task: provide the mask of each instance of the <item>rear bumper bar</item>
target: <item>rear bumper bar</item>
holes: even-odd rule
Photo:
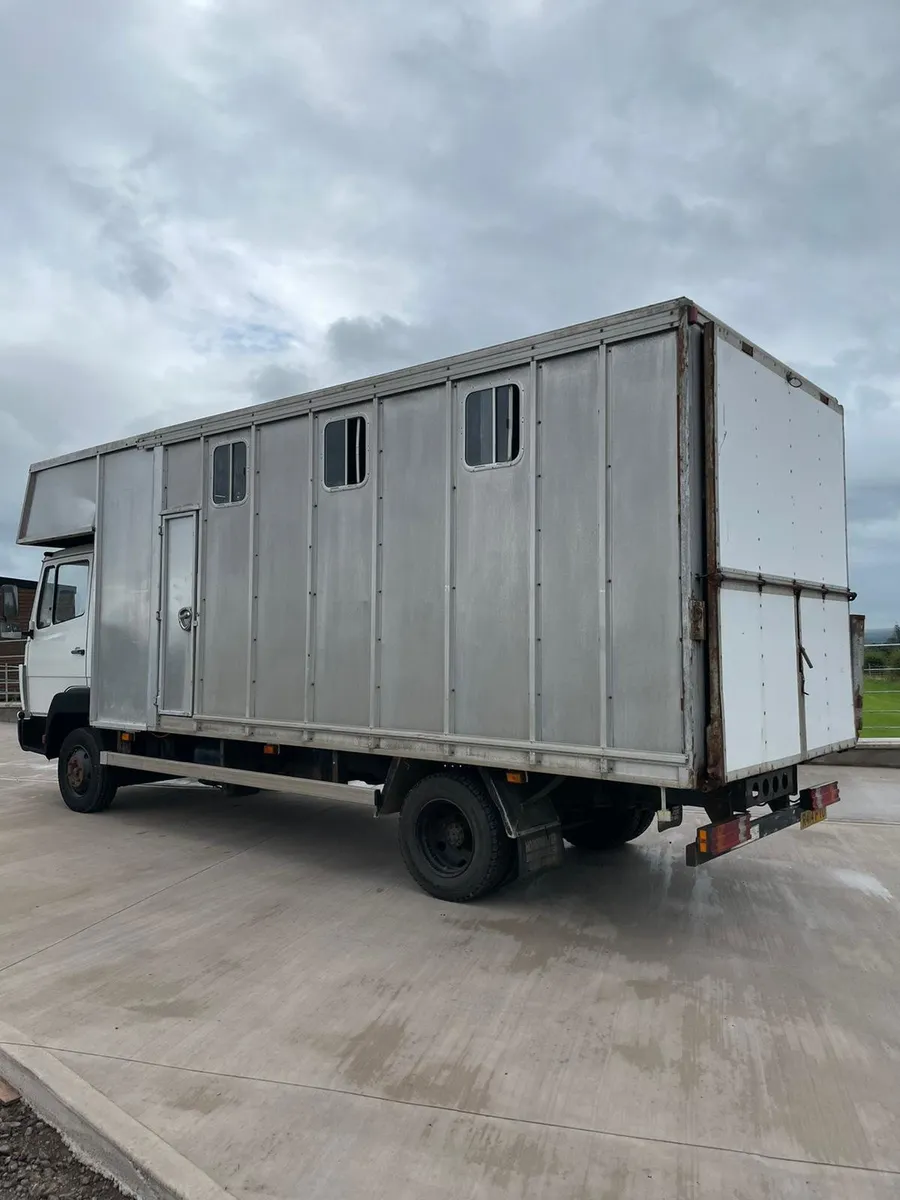
[[[688,866],[697,866],[781,830],[798,824],[805,828],[824,819],[827,814],[827,807],[839,801],[840,797],[837,783],[830,783],[801,791],[797,802],[782,810],[768,813],[754,819],[746,812],[726,821],[711,824],[698,828],[696,840],[686,847],[686,861]]]

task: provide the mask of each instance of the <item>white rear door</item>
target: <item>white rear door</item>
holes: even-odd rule
[[[720,329],[706,335],[714,338],[714,395],[708,402],[706,422],[713,425],[715,451],[708,491],[715,504],[715,521],[709,528],[713,546],[711,602],[715,624],[710,650],[719,665],[718,712],[716,696],[712,701],[712,715],[721,725],[720,773],[726,780],[812,756],[816,752],[855,740],[851,669],[842,410],[836,403],[735,336]]]

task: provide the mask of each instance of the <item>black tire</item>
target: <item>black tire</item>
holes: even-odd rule
[[[118,781],[115,772],[100,763],[100,746],[95,734],[88,728],[79,728],[69,733],[61,744],[58,761],[58,779],[60,793],[67,807],[73,811],[86,814],[101,812],[109,808],[117,791]]]
[[[411,876],[422,889],[438,899],[454,902],[466,902],[487,895],[512,876],[516,851],[515,842],[506,835],[499,811],[481,786],[469,777],[438,773],[420,780],[405,797],[399,820],[399,844],[405,864]]]
[[[587,850],[607,850],[620,847],[642,835],[649,827],[656,815],[653,809],[632,809],[620,810],[610,809],[598,811],[589,821],[575,826],[570,829],[563,828],[563,837],[577,848]]]

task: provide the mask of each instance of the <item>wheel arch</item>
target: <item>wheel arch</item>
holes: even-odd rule
[[[44,736],[44,751],[47,759],[57,758],[64,738],[73,730],[83,726],[89,726],[90,700],[90,689],[86,687],[74,687],[54,696],[47,715]]]

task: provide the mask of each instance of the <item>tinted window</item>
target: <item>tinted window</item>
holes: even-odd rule
[[[213,504],[220,505],[239,503],[247,497],[247,443],[241,440],[217,446],[213,453],[212,492]]]
[[[466,399],[465,428],[465,440],[466,444],[465,459],[467,464],[471,466],[487,465],[493,461],[493,389],[483,389],[469,394]]]
[[[324,434],[324,483],[327,488],[346,486],[346,421],[334,421],[326,424]]]
[[[495,389],[495,461],[499,463],[513,461],[518,457],[520,444],[519,391],[515,385],[505,385]]]
[[[243,441],[239,441],[232,444],[231,483],[231,502],[236,503],[242,501],[247,495],[247,444]]]
[[[465,406],[465,460],[467,465],[474,467],[512,462],[518,457],[521,447],[520,394],[518,386],[513,383],[468,393]]]
[[[230,496],[230,455],[231,449],[229,445],[220,445],[214,450],[213,461],[213,504],[225,504],[229,502]]]
[[[367,426],[364,416],[355,416],[327,423],[324,432],[324,456],[323,479],[326,488],[338,488],[363,484],[367,477]]]

